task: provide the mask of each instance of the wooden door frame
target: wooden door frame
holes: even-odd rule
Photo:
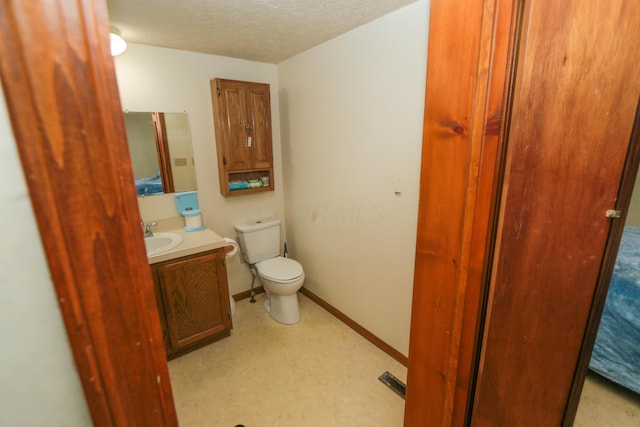
[[[61,0],[0,0],[0,73],[12,126],[42,241],[77,369],[94,426],[178,426],[151,277],[143,242],[133,177],[115,74],[108,41],[109,20],[105,1],[79,0],[72,2]]]
[[[420,194],[405,416],[405,426],[459,426],[467,424],[472,400],[483,320],[487,278],[491,263],[493,241],[497,219],[496,208],[500,193],[505,144],[502,136],[507,134],[509,108],[508,99],[515,61],[511,54],[521,9],[517,0],[463,0],[455,2],[432,0],[431,5]]]

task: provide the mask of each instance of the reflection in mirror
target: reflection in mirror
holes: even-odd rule
[[[144,196],[186,191],[197,190],[195,170],[188,118],[186,113],[138,112],[126,112],[124,114],[131,158],[138,196]]]

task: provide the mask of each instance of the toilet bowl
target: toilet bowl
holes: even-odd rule
[[[247,263],[251,265],[253,274],[258,276],[267,295],[264,306],[266,310],[274,320],[284,324],[296,324],[300,319],[297,292],[302,286],[305,278],[304,272],[301,264],[294,260],[280,255],[280,220],[266,220],[248,224],[240,224],[235,226],[238,236],[238,241],[243,257]]]
[[[265,308],[274,320],[284,324],[296,324],[300,319],[297,292],[302,286],[305,276],[301,265],[297,261],[279,256],[257,263],[255,266],[266,293],[266,298],[264,304]]]

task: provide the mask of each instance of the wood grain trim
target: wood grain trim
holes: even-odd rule
[[[502,153],[499,146],[502,123],[504,84],[508,61],[512,15],[512,2],[499,0],[449,2],[433,0],[431,4],[429,45],[420,194],[407,392],[405,411],[405,425],[438,426],[463,425],[472,394],[477,348],[477,339],[482,311],[487,258],[489,254],[492,220],[497,194],[496,166]]]
[[[397,361],[405,366],[408,364],[408,358],[372,333],[336,308],[306,288],[302,287],[300,292],[351,328]],[[247,290],[233,295],[234,301],[239,301],[243,299],[250,298],[251,291]],[[256,295],[265,292],[261,285],[253,289]]]
[[[109,21],[105,2],[90,0],[65,1],[61,0],[2,0],[0,17],[0,74],[13,129],[47,259],[75,361],[94,426],[177,426],[177,422],[149,269],[139,225],[137,203],[118,93],[108,39]]]
[[[471,176],[477,175],[474,203],[465,206],[473,220],[471,238],[468,248],[468,269],[464,296],[462,322],[459,338],[460,346],[458,353],[456,381],[454,387],[451,425],[460,426],[470,422],[480,348],[487,291],[490,278],[492,251],[497,223],[497,207],[501,192],[506,146],[504,135],[508,126],[508,91],[512,76],[508,73],[514,64],[512,56],[514,30],[518,21],[517,8],[512,0],[497,0],[492,8],[485,8],[483,19],[480,56],[485,62],[479,62],[477,88],[487,93],[476,94],[476,103],[487,102],[480,107],[476,104],[476,115],[486,119],[476,122],[475,139],[483,142],[475,148],[481,152],[470,157],[479,159],[477,167],[469,169]]]
[[[372,333],[336,308],[306,288],[302,287],[299,292],[317,304],[379,348],[387,354],[405,366],[408,364],[408,358]],[[234,301],[239,301],[250,297],[252,291],[248,290],[233,295]],[[254,289],[255,295],[265,292],[262,285]]]
[[[376,346],[401,364],[407,366],[408,362],[408,358],[372,333],[339,310],[303,286],[300,290],[301,293],[327,311]]]

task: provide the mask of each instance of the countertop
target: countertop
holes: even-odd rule
[[[207,228],[198,231],[186,232],[183,228],[171,229],[166,229],[162,228],[158,233],[172,233],[182,236],[183,242],[173,249],[159,254],[148,257],[148,262],[152,264],[177,258],[223,247],[231,245],[220,236],[213,231]]]

